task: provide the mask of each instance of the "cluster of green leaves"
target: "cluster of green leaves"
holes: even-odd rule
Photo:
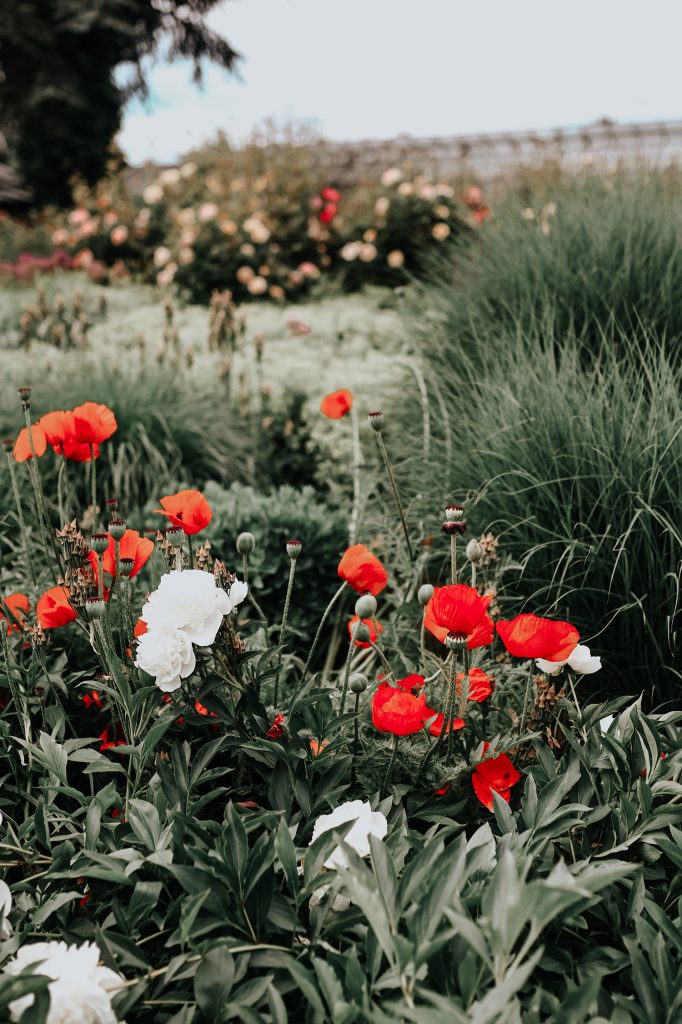
[[[392,1021],[473,1021],[484,1024],[675,1021],[679,1019],[682,963],[679,868],[682,864],[680,714],[646,717],[637,703],[622,710],[606,736],[598,728],[605,706],[590,705],[567,727],[560,757],[535,741],[520,764],[525,773],[510,806],[497,797],[492,817],[472,799],[434,797],[417,784],[409,798],[398,788],[375,806],[386,814],[390,828],[384,842],[373,838],[367,862],[345,845],[348,867],[329,872],[323,864],[350,828],[345,825],[310,842],[315,818],[351,795],[343,719],[334,721],[325,691],[312,691],[291,706],[284,738],[265,738],[263,712],[252,690],[236,715],[217,693],[202,696],[217,712],[215,737],[205,740],[206,722],[188,712],[184,736],[163,740],[143,790],[128,805],[125,820],[110,813],[121,806],[116,779],[126,773],[131,751],[93,759],[83,742],[42,735],[25,749],[33,782],[24,814],[25,792],[5,777],[0,845],[17,909],[14,934],[0,944],[2,959],[41,934],[98,942],[104,961],[126,979],[115,999],[117,1014],[131,1024],[182,1024],[244,1020],[258,1024],[293,1021],[387,1024]],[[18,995],[40,981],[0,979],[0,1008]],[[269,655],[248,662],[255,685],[264,683],[272,669]],[[315,756],[307,738],[328,732],[333,742]],[[0,757],[8,767],[17,749],[5,730]]]

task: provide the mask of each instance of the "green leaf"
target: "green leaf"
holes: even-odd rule
[[[197,1005],[208,1022],[219,1022],[223,1017],[223,1012],[233,986],[235,974],[235,965],[233,956],[223,947],[217,947],[208,951],[203,958],[197,969],[194,981],[194,992]]]
[[[159,814],[155,806],[148,802],[140,800],[131,800],[128,811],[128,821],[136,836],[143,845],[151,852],[156,851],[161,833]]]

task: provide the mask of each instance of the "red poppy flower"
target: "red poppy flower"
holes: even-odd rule
[[[205,716],[218,717],[216,713],[209,711],[197,698],[195,701],[195,710],[199,715]]]
[[[148,560],[154,549],[154,543],[149,539],[141,537],[138,531],[132,530],[126,530],[120,541],[120,559],[128,559],[133,561],[133,568],[129,575],[131,577],[135,576]],[[104,573],[113,579],[116,575],[116,561],[115,542],[113,537],[109,536],[109,540],[107,548],[103,554],[103,565]],[[94,551],[90,551],[87,557],[88,562],[92,565],[97,581],[98,567],[98,557]]]
[[[469,670],[469,689],[468,700],[479,703],[491,696],[493,679],[477,666]],[[456,675],[456,688],[459,693],[462,683],[465,677],[463,672]]]
[[[64,455],[63,446],[64,442],[73,440],[75,433],[75,420],[74,413],[70,411],[53,411],[42,416],[38,422],[45,433],[48,442],[53,448],[56,454]]]
[[[103,710],[103,702],[97,690],[93,690],[84,694],[83,698],[83,702],[86,708],[89,709],[94,706],[99,710]]]
[[[492,811],[494,804],[492,792],[496,792],[509,803],[511,787],[519,781],[521,776],[506,754],[501,754],[496,757],[481,761],[476,767],[472,775],[472,784],[477,797],[486,808]],[[484,754],[488,747],[487,743],[484,748]]]
[[[395,685],[404,690],[409,692],[420,689],[424,685],[425,681],[424,677],[418,674],[411,674],[397,681]],[[381,679],[383,677],[377,677]]]
[[[99,444],[111,437],[117,429],[117,422],[113,411],[106,405],[93,402],[85,402],[73,410],[73,440],[78,443],[92,445]]]
[[[376,596],[386,587],[388,579],[388,574],[381,561],[362,544],[355,544],[346,550],[338,566],[338,574],[344,580],[358,593],[369,593]]]
[[[372,701],[372,722],[379,731],[399,736],[408,736],[421,730],[426,706],[426,698],[424,692],[417,696],[399,686],[393,687],[386,683],[382,683],[374,694]]]
[[[533,614],[523,613],[510,620],[500,620],[497,625],[497,631],[509,653],[516,657],[552,661],[563,661],[567,659],[578,644],[580,637],[577,629],[567,622],[540,617]]]
[[[444,713],[439,713],[432,709],[425,708],[423,719],[424,724],[435,715],[435,719],[429,726],[429,731],[432,736],[439,736],[443,730],[444,720]],[[446,736],[450,731],[451,727],[453,732],[464,728],[465,724],[464,720],[460,718],[455,718],[446,728]]]
[[[23,428],[20,432],[14,447],[14,457],[16,462],[25,462],[32,458],[31,446],[28,428]],[[44,431],[40,425],[37,423],[32,425],[31,430],[31,437],[35,451],[36,457],[40,457],[45,453],[47,446],[47,439]]]
[[[16,593],[3,598],[0,607],[0,621],[7,621],[7,632],[9,636],[14,632],[21,632],[23,628],[23,622],[24,616],[29,610],[29,598],[25,595],[20,593]]]
[[[492,217],[492,211],[486,204],[476,209],[472,210],[472,216],[475,222],[479,224],[483,223]]]
[[[110,740],[110,729],[108,725],[98,737],[102,742],[100,745],[99,750],[104,752],[117,746],[126,744],[121,723],[116,723],[114,738]]]
[[[321,198],[327,202],[335,203],[339,203],[341,199],[341,194],[334,188],[330,186],[327,186],[321,189],[320,194]]]
[[[322,224],[332,224],[338,213],[338,205],[335,203],[327,203],[319,213],[319,219]]]
[[[494,629],[493,621],[487,613],[487,608],[492,600],[491,596],[481,597],[475,589],[462,583],[436,588],[424,611],[424,626],[443,643],[449,634],[462,634],[467,636],[467,648],[471,650],[491,643]]]
[[[285,721],[285,716],[277,713],[271,725],[266,734],[270,739],[279,739],[283,734],[283,724]]]
[[[133,633],[134,637],[138,638],[144,635],[148,631],[148,627],[146,622],[139,617],[134,627]]]
[[[160,501],[162,508],[153,510],[167,517],[174,526],[182,527],[186,535],[193,535],[204,529],[211,520],[213,514],[209,504],[205,497],[197,490],[188,489],[169,496],[162,497]]]
[[[43,630],[61,627],[75,620],[77,616],[76,612],[69,602],[68,597],[68,589],[63,586],[56,586],[49,589],[42,595],[37,604],[36,611],[38,622]]]
[[[320,404],[320,411],[326,416],[331,419],[338,419],[342,418],[350,412],[353,404],[353,400],[352,393],[346,389],[340,389],[324,397]]]
[[[370,641],[354,640],[355,646],[365,649],[370,648],[370,643],[375,644],[377,640],[377,636],[383,632],[383,627],[381,623],[375,620],[369,619],[363,619],[362,622],[368,628],[370,635]],[[353,639],[354,628],[360,620],[358,616],[354,615],[348,622],[348,629],[350,638]]]

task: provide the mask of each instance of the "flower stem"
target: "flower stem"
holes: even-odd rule
[[[351,786],[354,786],[356,781],[356,762],[359,744],[359,711],[360,693],[356,693],[355,698],[354,721],[354,732],[351,762]]]
[[[410,540],[404,511],[397,485],[384,440],[381,431],[375,431],[377,440],[396,505],[400,519],[410,560],[414,560],[414,555]]]
[[[454,532],[450,537],[450,551],[451,573],[451,582],[454,586],[457,582],[457,536]]]
[[[243,553],[242,557],[243,579],[245,583],[248,583],[248,557],[247,553]]]
[[[296,569],[297,558],[291,558],[289,574],[281,627],[280,628],[279,643],[280,647],[283,645],[284,641],[292,594]],[[276,709],[277,703],[278,687],[283,657],[283,650],[279,651],[278,664],[274,688],[273,703]]]
[[[344,714],[345,703],[350,672],[351,663],[354,651],[354,640],[351,638],[349,642],[348,650],[344,670],[339,709],[339,714]]]
[[[49,551],[48,536],[51,530],[48,517],[45,498],[42,488],[37,462],[37,456],[33,438],[31,418],[29,404],[24,404],[25,419],[31,456],[28,462],[29,475],[31,480],[42,543],[46,553]],[[57,552],[53,540],[53,551]],[[59,567],[59,560],[57,554],[57,564]]]
[[[301,683],[305,680],[311,663],[322,633],[323,628],[330,614],[333,607],[338,599],[348,585],[345,580],[335,593],[326,607],[319,624],[305,664],[301,678]]]
[[[397,750],[399,738],[400,737],[394,734],[391,754],[388,763],[382,787],[382,796],[386,794],[391,780],[392,772]]]
[[[359,427],[359,421],[356,407],[353,405],[350,412],[353,442],[353,502],[349,524],[349,546],[355,545],[359,521],[361,494],[361,482],[360,478],[361,458]]]
[[[194,560],[192,539],[191,535],[187,535],[189,554],[189,561],[190,569],[194,568]]]
[[[15,502],[27,567],[28,572],[34,589],[36,588],[36,581],[32,563],[26,523],[24,518],[23,511],[12,454],[8,451],[7,458],[12,489]]]
[[[448,678],[448,686],[447,709],[446,717],[443,724],[444,730],[447,729],[447,755],[449,759],[453,753],[454,745],[454,730],[453,725],[456,696],[456,679],[457,659],[455,653],[453,652]]]
[[[90,474],[91,496],[91,501],[93,513],[93,530],[97,531],[98,523],[97,490],[96,481],[96,462],[94,454],[94,447],[92,443],[90,445]]]

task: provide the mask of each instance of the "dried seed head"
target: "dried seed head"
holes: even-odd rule
[[[254,550],[256,543],[255,536],[249,532],[243,532],[238,535],[236,542],[237,551],[242,555],[249,554]]]
[[[298,540],[292,540],[287,542],[286,549],[288,555],[292,561],[297,560],[301,553],[302,547],[302,542]]]
[[[446,520],[442,525],[442,532],[448,536],[455,535],[461,535],[465,532],[467,524],[465,520],[453,521],[455,520]]]
[[[375,432],[380,432],[382,430],[384,423],[384,415],[380,410],[375,412],[370,412],[368,415],[370,425]]]
[[[464,507],[457,505],[446,506],[445,513],[445,520],[451,522],[455,522],[464,520]]]
[[[121,571],[124,576],[129,577],[133,570],[134,566],[134,559],[128,558],[120,558],[120,565]]]
[[[182,528],[177,526],[171,526],[166,531],[166,538],[173,547],[178,548],[182,547],[184,540],[184,532]]]
[[[108,524],[108,532],[116,541],[120,541],[126,533],[126,522],[120,519],[113,519]]]
[[[119,507],[119,502],[117,498],[110,498],[105,500],[105,504],[106,508],[112,512],[118,511]]]
[[[90,543],[93,551],[98,554],[102,554],[107,550],[109,542],[109,536],[105,533],[97,533],[92,535]]]
[[[3,439],[2,442],[3,449],[8,453],[13,451],[14,445],[14,441],[11,439]]]
[[[360,596],[355,603],[355,613],[360,619],[373,618],[377,610],[377,603],[376,598],[371,594],[367,593]]]
[[[104,615],[106,606],[104,601],[98,598],[92,597],[86,599],[85,605],[86,613],[89,619],[94,620],[101,618]]]
[[[449,650],[457,652],[462,652],[466,649],[467,643],[467,635],[463,633],[449,633],[445,639],[445,643]]]
[[[31,387],[23,387],[16,389],[20,399],[26,409],[30,405],[31,391]]]
[[[417,597],[420,603],[424,606],[426,606],[433,595],[434,591],[433,585],[427,583],[422,585],[419,589]]]

